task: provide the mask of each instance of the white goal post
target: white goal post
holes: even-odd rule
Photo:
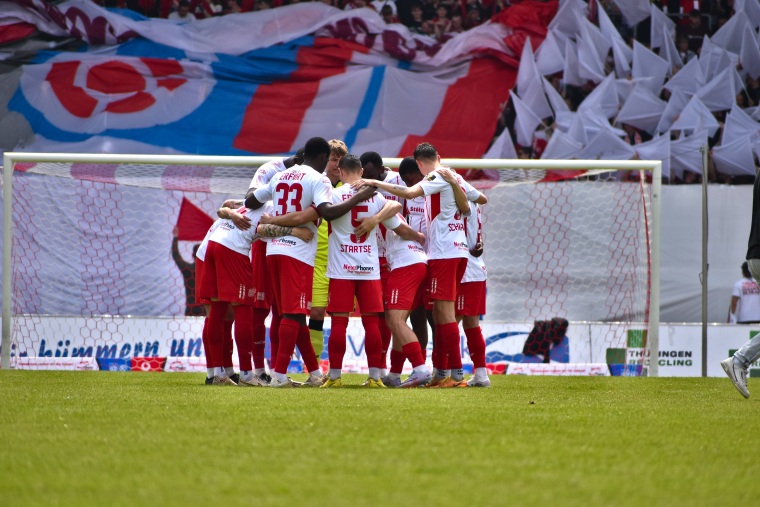
[[[3,160],[3,219],[2,360],[0,367],[11,368],[11,349],[14,313],[13,308],[13,251],[14,231],[13,208],[13,173],[17,164],[143,164],[165,166],[198,166],[255,167],[269,161],[275,157],[168,155],[123,155],[5,152]],[[553,170],[624,171],[646,171],[651,173],[652,177],[648,195],[647,212],[652,217],[646,232],[648,238],[648,293],[646,322],[648,337],[646,341],[651,359],[647,375],[658,376],[659,338],[660,265],[661,161],[568,160],[442,159],[442,165],[459,169],[490,169],[527,172]],[[388,167],[398,167],[402,159],[388,158],[383,160]]]

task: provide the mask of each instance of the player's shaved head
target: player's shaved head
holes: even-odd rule
[[[304,159],[312,159],[317,157],[320,155],[324,155],[328,157],[331,151],[331,147],[327,140],[321,137],[315,137],[308,140],[304,147]]]
[[[360,157],[361,164],[364,170],[364,177],[367,179],[381,180],[384,175],[383,159],[377,152],[369,151],[362,154]]]
[[[399,175],[400,177],[408,187],[413,186],[424,178],[414,157],[405,157],[401,162],[399,166]]]

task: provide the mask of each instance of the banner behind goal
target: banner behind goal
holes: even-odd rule
[[[184,202],[212,219],[225,198],[243,198],[256,167],[271,157],[220,157],[6,153],[4,161],[3,368],[22,357],[65,349],[67,353],[111,354],[129,340],[132,356],[153,348],[152,336],[170,336],[174,346],[198,347],[199,323],[186,318],[185,282],[172,251],[173,230]],[[638,345],[657,351],[658,300],[659,162],[623,161],[452,160],[443,163],[455,168],[497,169],[499,177],[486,181],[489,204],[483,208],[484,258],[489,271],[486,320],[528,324],[556,317],[577,321],[613,323],[605,340],[611,348],[629,345],[631,333],[646,337]],[[179,241],[179,262],[191,263],[194,241]],[[589,171],[570,180],[548,181],[546,169],[561,177],[568,171]],[[652,184],[644,178],[620,178],[621,173],[653,170]],[[133,319],[151,317],[151,325],[143,330]],[[397,166],[399,159],[386,159],[386,165]],[[141,334],[138,341],[123,334]]]

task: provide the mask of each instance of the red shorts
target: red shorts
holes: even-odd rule
[[[349,313],[353,311],[354,307],[354,298],[355,296],[362,313],[379,313],[383,312],[383,305],[381,285],[381,280],[360,280],[330,279],[328,297],[327,313]]]
[[[195,281],[196,279],[195,288],[195,302],[198,304],[202,304],[206,305],[210,304],[210,300],[200,297],[200,286],[202,277],[203,265],[203,260],[196,257],[195,260]]]
[[[254,301],[254,289],[252,283],[251,265],[248,257],[213,241],[209,241],[203,265],[198,294],[200,298],[205,298],[209,300],[217,300],[248,305],[252,305]]]
[[[466,270],[467,262],[467,258],[456,258],[452,259],[430,259],[428,262],[430,295],[430,300],[438,300],[455,301],[459,288],[462,279]]]
[[[266,259],[271,278],[274,299],[280,315],[291,314],[309,314],[311,309],[313,274],[313,267],[294,258],[284,255],[268,255]]]
[[[470,282],[462,283],[457,295],[456,306],[456,315],[460,316],[476,316],[485,315],[486,311],[486,281]]]
[[[423,262],[410,265],[395,269],[391,271],[388,280],[386,289],[384,292],[385,308],[388,310],[407,310],[411,311],[421,305],[425,287],[425,281],[427,273],[427,265]]]
[[[251,262],[253,281],[253,285],[256,292],[254,304],[254,308],[260,308],[269,309],[272,305],[272,286],[266,263],[266,253],[267,243],[259,240],[253,242],[251,253]]]

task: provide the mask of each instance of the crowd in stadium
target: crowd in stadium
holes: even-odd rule
[[[613,0],[589,1],[582,16],[602,30],[601,15],[611,22],[629,52],[638,43],[669,63],[663,88],[652,88],[655,95],[664,103],[670,100],[673,89],[667,85],[689,61],[696,58],[700,61],[707,86],[708,78],[718,74],[714,58],[702,54],[702,42],[712,37],[734,17],[734,4],[726,0],[662,0],[654,3],[671,21],[671,27],[663,27],[677,55],[676,61],[666,54],[665,45],[654,41],[651,30],[656,30],[654,16],[632,23],[630,15]],[[414,33],[430,36],[443,43],[461,32],[478,26],[519,0],[318,0],[344,10],[367,8],[377,11],[387,23],[401,23]],[[101,0],[106,7],[127,8],[147,16],[167,18],[185,22],[216,16],[274,8],[295,3],[299,0],[161,0]],[[502,152],[502,156],[514,156],[522,158],[540,158],[556,130],[567,132],[570,125],[563,124],[554,104],[552,117],[535,112],[541,120],[528,141],[515,130],[520,123],[512,99],[505,107],[495,131],[494,142],[506,127],[515,149]],[[540,72],[559,94],[570,112],[577,112],[587,98],[596,90],[603,78],[613,74],[618,80],[631,79],[630,67],[627,74],[616,66],[614,50],[610,48],[605,58],[600,56],[601,72],[595,77],[580,72],[581,82],[571,80],[561,72]],[[731,169],[731,165],[740,165],[748,160],[726,160],[722,157],[716,165],[713,148],[725,145],[723,134],[726,116],[733,106],[707,105],[718,128],[709,128],[708,181],[726,183],[752,183],[754,170]],[[650,158],[661,154],[648,152],[646,156],[634,148],[638,145],[645,144],[658,134],[669,135],[672,141],[682,140],[694,130],[659,128],[643,128],[640,122],[627,122],[613,116],[607,116],[617,136],[635,149],[636,154],[604,153],[607,158]],[[739,48],[724,47],[742,83],[733,101],[738,108],[751,115],[760,101],[760,75],[738,56]],[[664,181],[672,183],[696,183],[701,181],[702,167],[694,160],[676,162],[673,173],[665,169]],[[572,30],[563,32],[561,16],[568,17],[561,9],[549,33],[575,41],[580,49],[580,40]],[[586,66],[585,57],[579,48],[578,55],[582,67]],[[577,158],[564,153],[559,157],[552,151],[552,158]],[[585,147],[590,139],[574,139]],[[623,107],[626,97],[621,93],[619,107]],[[695,90],[686,90],[686,97],[690,97]],[[540,48],[533,48],[538,60]],[[662,154],[662,159],[673,155],[669,154]],[[593,159],[601,154],[593,153]]]

